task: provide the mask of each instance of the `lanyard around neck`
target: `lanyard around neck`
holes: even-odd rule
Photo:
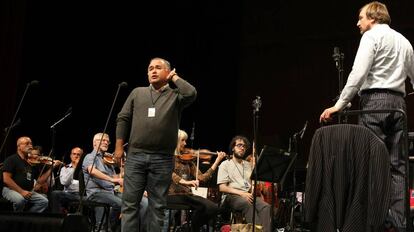
[[[156,103],[162,95],[164,91],[160,92],[160,95],[154,100],[156,101],[154,101],[152,93],[153,92],[152,87],[149,88],[151,100],[151,102],[154,107]]]

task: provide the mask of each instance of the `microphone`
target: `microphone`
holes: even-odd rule
[[[120,84],[119,82],[119,87],[124,88],[128,86],[128,83],[126,82],[121,82]]]
[[[290,147],[289,150],[279,149],[277,149],[278,154],[280,154],[286,156],[290,156],[291,154]]]
[[[194,141],[195,135],[195,122],[193,122],[192,130],[191,131],[190,140],[193,141]]]
[[[301,138],[299,139],[302,139],[307,128],[308,122],[309,121],[306,121],[304,126],[303,129],[302,129],[299,137]]]
[[[336,67],[339,67],[339,61],[341,57],[341,56],[340,52],[339,47],[334,47],[333,54],[332,56],[335,62]]]
[[[4,128],[4,132],[8,132],[7,131],[12,129],[19,125],[20,125],[21,121],[20,117],[14,124],[9,127]]]
[[[15,123],[16,118],[24,100],[28,90],[31,85],[36,85],[40,82],[38,80],[34,80],[28,83],[27,84],[22,96],[16,110],[14,114],[8,130],[3,140],[2,144],[0,148],[0,155],[1,155],[6,142],[12,128]]]
[[[254,112],[258,112],[262,104],[261,99],[261,97],[260,96],[256,96],[256,98],[253,102],[252,105],[254,109]]]
[[[40,84],[39,83],[39,81],[37,80],[33,80],[26,85],[31,86],[32,86]]]
[[[292,139],[290,136],[289,141],[288,153],[292,152],[291,151],[292,145]]]
[[[50,129],[54,129],[56,126],[57,125],[64,120],[69,116],[71,115],[72,111],[72,107],[69,107],[64,116],[64,117],[59,120],[52,125],[51,124]]]
[[[72,112],[72,107],[69,107],[66,113],[64,114],[67,115],[69,116]]]

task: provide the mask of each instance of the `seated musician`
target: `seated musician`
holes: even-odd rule
[[[46,210],[48,206],[48,199],[44,196],[34,191],[33,192],[34,184],[34,177],[38,175],[32,166],[28,161],[28,155],[33,148],[32,141],[29,137],[24,136],[17,139],[17,153],[6,158],[3,165],[3,178],[4,186],[2,192],[3,197],[12,202],[13,204],[14,211],[23,211],[25,208],[27,203],[30,203],[28,211],[33,212],[42,212]]]
[[[33,146],[33,148],[30,152],[28,158],[29,163],[31,163],[37,174],[34,178],[35,180],[35,184],[34,191],[47,196],[51,188],[55,186],[55,180],[53,170],[60,168],[63,163],[59,160],[54,160],[51,158],[43,155],[43,150],[41,146]]]
[[[61,213],[63,208],[61,207],[67,208],[68,203],[75,201],[80,201],[79,188],[79,180],[73,176],[81,156],[83,155],[83,150],[79,147],[75,147],[71,149],[70,158],[71,162],[67,165],[61,168],[59,177],[60,183],[64,186],[63,190],[56,190],[52,191],[50,200],[51,204],[51,209],[52,213]]]
[[[110,226],[113,232],[120,229],[120,215],[122,202],[121,193],[115,191],[115,185],[119,184],[123,187],[123,179],[116,172],[113,164],[109,164],[104,161],[104,157],[108,150],[110,142],[108,134],[98,133],[93,137],[93,151],[85,156],[82,165],[82,170],[84,174],[84,179],[87,197],[87,199],[92,201],[109,204],[111,206],[110,219]],[[143,197],[140,206],[145,213],[148,203],[147,197]],[[96,209],[96,221],[98,224],[103,213],[103,209]],[[144,218],[141,218],[141,222],[143,222]]]
[[[188,136],[186,132],[182,130],[178,130],[178,141],[175,153],[175,165],[172,177],[172,181],[167,198],[168,204],[174,203],[175,204],[183,204],[191,206],[194,208],[191,220],[192,231],[200,231],[200,227],[208,223],[210,219],[213,219],[216,215],[218,211],[218,206],[213,202],[203,197],[192,194],[191,187],[198,187],[200,181],[204,182],[210,179],[217,168],[220,162],[226,155],[224,152],[217,152],[217,157],[215,161],[207,171],[203,173],[198,169],[194,161],[196,161],[196,155],[194,158],[184,159],[182,153],[184,150]],[[198,179],[194,179],[197,175]]]
[[[252,223],[254,195],[252,193],[252,184],[250,178],[252,171],[252,163],[245,160],[244,159],[246,152],[249,148],[250,144],[247,138],[240,136],[235,136],[230,143],[229,149],[232,154],[232,158],[221,163],[218,172],[217,183],[219,186],[219,191],[224,193],[223,198],[222,207],[229,207],[234,211],[242,212],[247,222]],[[262,198],[258,197],[256,198],[255,213],[256,211],[255,220],[255,224],[259,224],[263,226],[263,232],[271,232],[270,205],[262,200]]]

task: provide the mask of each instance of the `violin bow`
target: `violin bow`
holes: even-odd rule
[[[196,175],[195,179],[198,180],[199,165],[200,155],[200,151],[199,148],[196,152],[197,156],[197,160],[196,171]],[[196,185],[195,189],[196,191],[198,187]]]

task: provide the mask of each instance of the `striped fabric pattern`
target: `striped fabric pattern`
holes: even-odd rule
[[[391,163],[391,190],[390,209],[386,221],[393,224],[396,228],[406,228],[405,211],[405,190],[406,162],[407,157],[403,156],[405,152],[402,152],[403,134],[403,127],[404,119],[402,113],[394,112],[389,113],[365,114],[359,116],[360,124],[368,128],[384,141],[388,149]],[[360,106],[362,110],[391,109],[400,109],[406,112],[406,104],[404,98],[399,94],[379,91],[367,94],[362,94],[360,98]]]
[[[361,232],[372,231],[383,224],[389,204],[390,182],[389,154],[385,145],[375,134],[365,127],[351,124],[341,124],[319,128],[314,134],[310,150],[306,182],[304,207],[305,221],[313,225],[315,231],[322,232],[326,231]]]

